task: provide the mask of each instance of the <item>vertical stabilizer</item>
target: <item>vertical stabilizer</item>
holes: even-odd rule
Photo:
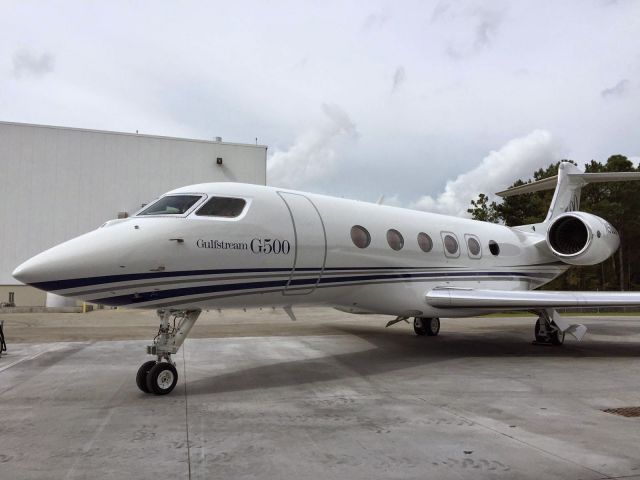
[[[560,162],[558,170],[557,183],[552,201],[545,221],[549,221],[561,214],[570,211],[575,211],[579,210],[581,189],[587,182],[583,178],[583,174],[574,164],[567,162]]]

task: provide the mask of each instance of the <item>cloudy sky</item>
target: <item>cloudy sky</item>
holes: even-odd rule
[[[169,2],[117,2],[0,0],[0,120],[203,138],[222,136],[225,140],[269,145],[269,184],[374,201],[383,193],[389,203],[448,213],[462,213],[478,192],[492,193],[541,166],[566,157],[582,163],[620,152],[640,161],[640,0],[512,1],[413,1]]]

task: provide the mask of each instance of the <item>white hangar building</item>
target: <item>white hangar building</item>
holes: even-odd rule
[[[18,306],[41,306],[45,304],[46,294],[16,281],[11,275],[15,267],[28,258],[52,246],[98,227],[107,220],[130,215],[166,191],[185,185],[207,182],[228,181],[259,184],[266,184],[266,146],[223,142],[219,137],[214,141],[4,122],[0,122],[0,305],[10,300]]]

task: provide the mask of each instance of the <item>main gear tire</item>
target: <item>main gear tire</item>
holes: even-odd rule
[[[136,375],[136,383],[138,387],[142,392],[147,393],[151,393],[147,386],[147,377],[150,370],[156,365],[157,361],[148,361],[143,363],[139,369]]]
[[[160,362],[151,368],[147,376],[147,387],[152,394],[159,395],[165,395],[171,392],[177,383],[178,379],[178,374],[176,368],[171,363],[165,362]]]

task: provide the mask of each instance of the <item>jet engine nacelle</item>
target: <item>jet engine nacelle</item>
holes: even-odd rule
[[[553,220],[547,231],[547,245],[556,257],[566,263],[573,265],[592,265],[597,264],[607,259],[618,249],[620,242],[619,235],[615,228],[605,220],[592,214],[577,211],[562,214]]]

